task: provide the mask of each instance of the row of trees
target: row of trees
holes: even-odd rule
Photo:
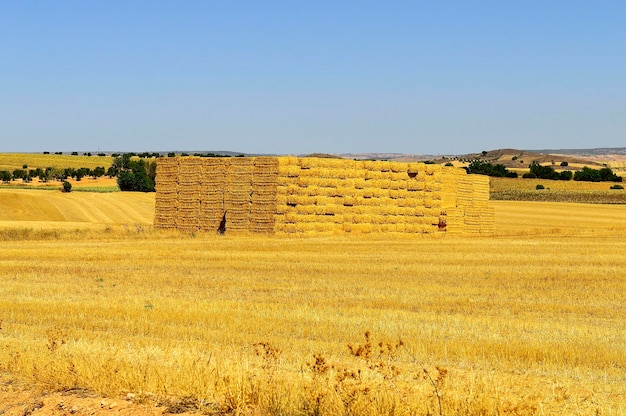
[[[500,164],[493,165],[490,163],[480,160],[476,159],[471,162],[466,169],[467,173],[472,174],[478,174],[485,175],[493,177],[501,177],[518,178],[518,173],[509,171],[504,165]]]
[[[31,182],[34,178],[38,178],[42,182],[47,182],[51,180],[56,180],[63,181],[72,178],[78,181],[85,177],[91,177],[96,178],[106,176],[114,177],[117,174],[109,168],[108,170],[103,167],[97,167],[93,169],[82,167],[77,169],[73,168],[56,168],[48,167],[44,169],[40,168],[30,169],[25,168],[21,169],[16,169],[11,172],[6,170],[0,171],[0,180],[6,183],[15,180],[21,180],[24,182]]]
[[[534,160],[529,167],[530,171],[524,174],[522,178],[534,178],[556,180],[567,180],[598,182],[622,182],[622,177],[614,173],[611,169],[607,167],[599,169],[584,167],[580,170],[573,172],[569,170],[565,170],[561,172],[557,172],[550,166],[543,166]],[[495,177],[509,177],[514,178],[519,177],[517,173],[509,171],[504,165],[500,164],[492,165],[491,163],[476,159],[472,161],[466,169],[469,174],[480,174]]]
[[[542,166],[537,162],[533,162],[530,166],[530,172],[522,176],[525,178],[534,178],[558,180],[569,180],[595,182],[622,182],[623,178],[613,172],[610,168],[606,167],[599,169],[590,168],[585,166],[580,170],[574,172],[567,170],[560,172],[556,172],[551,166]]]
[[[127,153],[133,156],[136,156],[140,158],[152,158],[161,157],[160,153],[154,152],[144,152],[142,153]],[[90,152],[86,152],[82,155],[90,157],[94,154]],[[96,155],[102,157],[107,156],[107,154],[101,152]],[[73,156],[78,156],[79,152],[74,151],[70,153]],[[111,156],[115,158],[122,154],[117,153],[113,153]],[[63,155],[63,152],[55,152],[54,155]],[[48,155],[51,153],[48,151],[44,151],[43,154]]]
[[[523,175],[523,178],[534,178],[556,180],[563,180],[567,181],[572,179],[573,175],[571,171],[565,170],[559,173],[555,171],[555,169],[549,166],[543,166],[534,160],[529,167],[530,170],[531,171]]]
[[[132,153],[127,153],[115,157],[111,166],[107,169],[104,167],[97,167],[93,169],[83,167],[78,169],[72,168],[54,168],[50,167],[43,169],[41,168],[29,169],[25,166],[21,169],[16,169],[11,172],[6,170],[0,171],[0,180],[7,183],[13,180],[21,180],[24,182],[31,182],[34,178],[38,178],[42,182],[47,182],[51,180],[64,181],[71,179],[79,181],[83,178],[88,177],[96,178],[106,176],[117,178],[117,183],[121,191],[130,191],[151,192],[155,192],[156,160],[146,160],[143,158],[154,157],[146,153],[140,156]],[[138,161],[135,156],[139,157]]]

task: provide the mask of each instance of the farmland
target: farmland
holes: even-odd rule
[[[154,195],[130,193],[96,194],[0,189],[0,281],[0,370],[47,391],[78,391],[173,410],[192,410],[212,414],[403,414],[624,414],[626,355],[626,258],[626,216],[621,205],[496,201],[496,237],[410,237],[400,235],[288,238],[161,232],[151,230]]]
[[[602,182],[566,181],[538,179],[508,178],[490,178],[490,199],[495,200],[562,202],[594,203],[603,204],[626,204],[626,192],[622,189],[610,189],[617,184],[610,182]],[[537,189],[538,185],[543,186],[545,189]]]
[[[0,170],[7,170],[11,171],[15,169],[21,169],[25,165],[29,168],[40,168],[45,169],[46,167],[61,168],[79,168],[84,167],[92,169],[101,166],[108,168],[112,163],[114,159],[110,156],[99,156],[71,155],[67,154],[63,155],[31,153],[2,153],[0,156]]]

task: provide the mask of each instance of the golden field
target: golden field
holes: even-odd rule
[[[77,169],[83,167],[93,169],[100,166],[107,168],[111,166],[113,159],[111,156],[98,156],[74,155],[66,154],[60,155],[36,153],[0,153],[0,170],[7,170],[12,172],[15,169],[22,169],[25,164],[30,169],[40,168],[44,169],[48,167],[59,168],[73,168]]]
[[[496,237],[416,237],[399,235],[280,238],[270,236],[187,234],[151,230],[155,195],[130,193],[102,194],[0,189],[0,370],[50,390],[82,391],[209,414],[370,415],[374,414],[517,415],[624,415],[626,406],[626,208],[617,205],[496,201]]]
[[[504,178],[490,177],[490,188],[491,192],[498,192],[516,190],[535,190],[537,184],[543,184],[546,190],[563,191],[578,191],[582,192],[599,191],[609,191],[611,186],[617,184],[613,182],[594,182],[576,181],[572,180],[568,181],[537,179],[511,178]],[[623,183],[616,183],[623,185]]]

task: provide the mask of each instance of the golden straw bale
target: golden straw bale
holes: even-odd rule
[[[277,167],[279,163],[277,157],[267,156],[259,156],[252,158],[253,160],[253,165],[256,167]]]
[[[311,157],[305,157],[303,158],[299,158],[298,160],[298,164],[300,168],[304,170],[313,168],[313,167],[317,166],[316,160],[318,159]]]
[[[256,202],[251,204],[250,211],[254,213],[261,213],[270,212],[268,211],[274,212],[276,209],[276,202],[274,201],[258,201]]]
[[[363,171],[367,170],[367,161],[365,160],[355,160],[354,163],[354,169],[357,171]]]
[[[387,185],[389,190],[393,190],[396,191],[400,189],[401,187],[401,186],[400,182],[392,180],[389,180]]]
[[[373,198],[388,198],[389,196],[389,190],[384,188],[373,188],[372,191]]]
[[[365,179],[365,178],[367,174],[368,170],[363,168],[364,167],[360,167],[357,165],[354,170],[353,173],[353,178]]]
[[[279,166],[296,165],[298,164],[298,157],[294,156],[281,156],[276,158]]]
[[[388,175],[388,179],[395,181],[405,181],[411,178],[407,175],[407,171],[394,172],[396,171],[391,171]]]
[[[354,179],[354,188],[357,189],[364,189],[366,185],[366,183],[365,179],[360,177],[361,178],[358,178]]]
[[[277,194],[276,197],[276,203],[279,205],[286,205],[287,203],[287,198],[288,196],[284,194]]]
[[[315,205],[297,205],[295,208],[298,215],[317,215],[318,209],[319,208]]]
[[[340,185],[341,181],[335,178],[320,178],[318,184],[320,187],[327,188],[336,188]]]
[[[442,166],[437,164],[425,164],[425,171],[426,175],[434,175],[438,173],[441,173],[442,169]]]
[[[424,184],[424,190],[428,192],[437,192],[441,191],[441,182],[435,181],[426,181]]]
[[[363,160],[358,163],[362,166],[362,168],[369,171],[373,171],[378,170],[375,166],[375,162],[370,160]]]
[[[374,188],[364,188],[362,191],[362,197],[365,199],[370,199],[374,197]],[[368,201],[362,201],[365,203]]]
[[[387,181],[382,179],[369,179],[371,180],[366,180],[365,184],[365,188],[368,189],[385,189],[387,185]]]
[[[420,170],[420,168],[424,166],[424,164],[423,163],[413,162],[409,162],[411,163],[407,163],[407,165],[406,170],[408,174],[419,174]],[[422,170],[423,172],[423,167]]]
[[[378,167],[379,165],[379,170],[382,172],[390,172],[391,170],[391,163],[386,161],[380,161]]]
[[[244,172],[251,171],[254,165],[254,158],[250,157],[234,157],[229,159],[230,163],[229,164],[229,171],[234,172]]]
[[[286,212],[284,215],[284,222],[293,224],[298,222],[299,216],[297,213],[293,212]]]
[[[383,172],[379,170],[367,170],[364,176],[365,180],[377,179],[381,179],[388,176],[388,175],[383,174]]]
[[[314,223],[318,221],[318,216],[314,214],[304,214],[298,213],[298,216],[297,221],[304,223]]]
[[[278,176],[282,176],[292,178],[297,178],[301,175],[301,170],[300,166],[296,165],[280,165],[278,169]]]
[[[363,196],[361,204],[369,209],[369,208],[373,207],[371,206],[377,207],[381,205],[380,198],[376,197]]]
[[[396,173],[402,172],[406,172],[407,168],[407,164],[406,163],[396,162],[389,162],[389,168],[391,172]]]
[[[343,205],[352,207],[356,205],[357,205],[357,198],[351,195],[347,195],[343,197]]]
[[[300,186],[307,186],[315,184],[317,184],[319,181],[318,177],[314,176],[303,175],[299,176],[297,181]]]

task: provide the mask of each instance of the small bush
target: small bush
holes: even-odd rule
[[[544,185],[540,184],[538,184],[535,189],[537,190],[541,190],[545,189]]]
[[[624,188],[622,185],[616,184],[612,186],[611,185],[610,189],[621,190],[625,189]]]
[[[64,181],[62,185],[62,192],[67,193],[71,192],[72,188],[72,184],[67,181]]]

